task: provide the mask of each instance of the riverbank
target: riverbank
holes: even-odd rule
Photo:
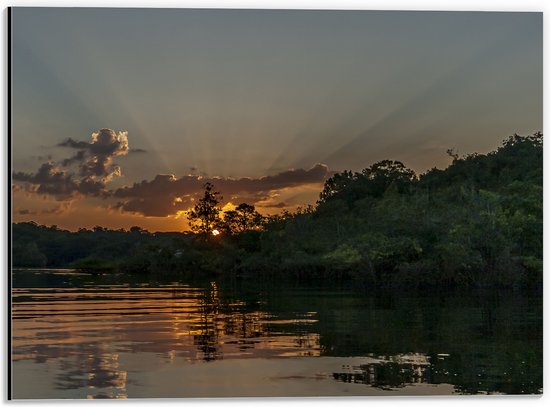
[[[327,180],[316,205],[298,210],[265,217],[258,214],[253,206],[242,204],[222,216],[219,200],[205,199],[217,194],[212,183],[205,186],[203,202],[214,219],[190,217],[190,222],[198,233],[152,233],[136,226],[126,230],[109,230],[99,226],[73,232],[30,222],[13,224],[13,266],[34,267],[72,267],[94,272],[115,271],[140,274],[171,273],[290,280],[321,280],[334,283],[352,281],[366,287],[522,287],[541,289],[543,276],[542,201],[542,133],[529,136],[512,136],[497,149],[487,154],[473,154],[460,158],[454,154],[452,163],[445,170],[433,169],[419,176],[398,161],[383,160],[359,172],[343,171]]]

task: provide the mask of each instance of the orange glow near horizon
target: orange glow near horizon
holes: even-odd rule
[[[29,212],[21,213],[16,209],[14,209],[12,221],[17,223],[33,221],[39,224],[47,226],[56,225],[61,229],[76,231],[81,228],[91,229],[96,226],[104,227],[110,229],[128,229],[133,226],[138,226],[151,232],[186,232],[190,230],[187,220],[188,209],[181,209],[168,216],[145,216],[141,214],[129,212],[124,212],[108,207],[104,201],[90,198],[76,198],[66,203],[44,196],[39,199],[34,195],[17,189],[13,194],[13,208],[29,208]],[[269,197],[252,203],[258,212],[265,216],[275,215],[285,210],[294,211],[299,207],[315,203],[322,186],[322,183],[297,186],[270,191]],[[234,200],[229,201],[221,205],[221,215],[228,211],[235,209],[238,203],[248,200],[244,197],[236,196]]]

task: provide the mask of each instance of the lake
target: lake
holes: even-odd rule
[[[369,292],[351,287],[331,287],[251,281],[178,280],[170,277],[159,278],[116,275],[90,275],[69,270],[13,270],[12,299],[12,397],[18,399],[185,397],[280,396],[364,396],[478,394],[538,394],[542,392],[542,297],[518,291],[409,293],[381,291]]]

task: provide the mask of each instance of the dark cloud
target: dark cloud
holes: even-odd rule
[[[29,173],[17,172],[13,174],[13,180],[26,183],[31,184],[31,188],[29,190],[40,193],[53,195],[61,199],[66,199],[75,195],[78,191],[78,184],[75,180],[72,175],[64,171],[60,171],[53,163],[49,162],[41,165],[37,172],[33,174]]]
[[[190,174],[177,179],[174,175],[159,174],[151,181],[142,181],[131,186],[120,188],[114,191],[113,197],[124,199],[115,206],[120,210],[139,213],[148,216],[167,216],[175,213],[179,210],[185,210],[190,206],[191,198],[196,198],[202,194],[203,186],[206,182],[211,182],[222,195],[233,199],[237,195],[240,201],[245,201],[249,203],[254,203],[269,197],[270,191],[307,184],[324,182],[329,172],[327,166],[322,164],[318,164],[309,170],[299,169],[288,170],[275,175],[258,178],[241,178],[237,179],[216,177],[207,178]]]
[[[79,141],[69,138],[57,145],[59,146],[68,147],[77,149],[88,150],[94,155],[112,156],[117,155],[123,155],[127,153],[129,149],[128,144],[128,132],[124,131],[116,132],[111,129],[104,128],[96,132],[92,133],[92,142]]]
[[[80,193],[86,195],[92,195],[97,196],[104,190],[105,184],[101,181],[97,181],[89,177],[78,179],[68,172],[61,170],[52,162],[41,164],[41,166],[35,174],[20,172],[13,173],[13,180],[30,184],[27,190],[43,194],[47,194],[55,196],[58,200],[68,199]]]
[[[137,198],[122,202],[118,202],[113,208],[126,212],[140,213],[145,216],[156,217],[164,217],[176,213],[181,210],[185,210],[189,207],[191,202],[189,198],[180,200],[172,199],[163,197],[159,198],[155,197],[150,197],[146,198]]]
[[[82,195],[103,196],[105,197],[109,195],[108,191],[104,190],[106,185],[104,180],[97,181],[90,177],[87,177],[80,180],[79,185],[79,191]]]
[[[271,204],[265,204],[261,205],[262,207],[267,208],[283,208],[289,205],[285,202],[277,202],[279,203]]]
[[[57,145],[59,146],[77,149],[76,154],[61,161],[59,166],[51,161],[42,164],[36,173],[14,172],[13,181],[26,183],[26,190],[42,194],[49,194],[60,200],[70,199],[78,195],[105,196],[109,193],[105,189],[106,183],[116,176],[121,174],[120,166],[112,163],[113,157],[125,155],[129,152],[127,132],[116,132],[110,129],[102,129],[92,134],[90,142],[76,140],[69,138]],[[77,165],[77,171],[70,169],[73,165]]]
[[[103,178],[105,182],[109,180],[113,177],[120,175],[121,171],[119,166],[112,164],[113,157],[125,155],[129,153],[128,138],[128,133],[123,131],[117,133],[113,130],[104,128],[92,134],[92,138],[91,142],[79,141],[69,138],[57,145],[59,146],[72,148],[80,150],[76,155],[63,161],[61,165],[66,166],[74,164],[79,164],[79,172],[83,176]]]
[[[309,184],[325,182],[329,172],[326,165],[318,164],[309,169],[293,169],[260,178],[233,178],[211,177],[196,174],[188,175],[178,178],[173,175],[160,174],[151,180],[146,180],[114,190],[106,189],[107,184],[112,178],[121,174],[121,168],[112,161],[114,157],[126,155],[130,152],[145,152],[139,149],[135,150],[129,149],[127,132],[118,132],[108,129],[102,129],[92,135],[90,142],[76,140],[69,138],[57,145],[78,150],[75,154],[56,163],[51,161],[42,164],[36,173],[13,172],[13,181],[24,184],[24,189],[29,192],[51,195],[57,200],[70,202],[78,196],[91,196],[117,200],[111,207],[124,212],[138,213],[147,216],[162,217],[175,214],[188,208],[193,205],[193,201],[202,195],[204,183],[211,182],[226,197],[226,201],[254,204],[271,197],[273,191]],[[67,208],[58,206],[49,213],[61,213]],[[283,202],[273,207],[284,207]],[[196,171],[196,167],[190,169]]]
[[[65,167],[70,165],[74,163],[82,162],[86,157],[86,153],[83,149],[82,151],[78,151],[74,156],[63,160],[61,164]]]
[[[83,141],[76,141],[71,138],[69,138],[64,141],[58,144],[58,146],[74,148],[81,149],[86,149],[89,147],[90,143]]]
[[[131,148],[130,150],[129,148],[129,153],[146,153],[147,151],[147,150],[139,148]]]
[[[71,204],[72,201],[68,201],[66,202],[62,202],[61,204],[57,205],[50,209],[46,209],[39,211],[32,210],[26,209],[21,209],[16,212],[20,215],[26,215],[49,214],[61,214],[65,212],[70,208]]]
[[[263,195],[267,191],[305,184],[322,182],[327,178],[328,168],[325,164],[318,164],[308,170],[300,169],[285,171],[275,175],[258,178],[241,178],[237,179],[216,177],[207,178],[191,175],[184,176],[178,179],[173,175],[158,175],[151,181],[142,181],[130,187],[124,187],[116,190],[114,195],[118,197],[148,197],[152,194],[181,196],[181,194],[193,194],[202,190],[202,186],[207,182],[213,183],[222,194],[233,195],[244,192],[251,193],[259,193]]]

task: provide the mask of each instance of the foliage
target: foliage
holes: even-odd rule
[[[111,271],[115,269],[115,265],[111,262],[99,258],[93,257],[88,257],[83,259],[79,259],[70,264],[71,267],[77,269],[85,271],[99,272],[106,271]]]
[[[67,266],[79,259],[94,258],[117,264],[119,270],[130,272],[212,273],[280,278],[343,280],[350,279],[380,286],[527,286],[540,288],[542,281],[542,218],[542,133],[527,136],[512,135],[497,149],[487,154],[472,154],[462,157],[452,152],[452,162],[445,170],[433,169],[418,176],[398,161],[383,160],[359,172],[343,171],[327,180],[316,205],[263,218],[252,205],[243,203],[221,217],[220,196],[212,184],[205,184],[204,195],[189,213],[189,221],[196,234],[166,233],[151,233],[136,227],[128,231],[109,231],[99,227],[72,233],[54,227],[40,226],[32,222],[13,224],[13,248],[14,266],[55,267]],[[219,236],[209,236],[214,227],[223,231]]]
[[[252,230],[258,230],[262,227],[263,221],[263,216],[256,211],[254,206],[245,203],[241,203],[233,210],[227,211],[224,213],[223,220],[219,222],[220,229],[229,234],[237,234]]]
[[[196,205],[189,211],[187,216],[189,221],[189,225],[194,232],[206,234],[212,231],[220,221],[219,214],[221,209],[216,206],[221,202],[222,197],[221,197],[219,192],[215,190],[213,184],[208,182],[204,184],[204,194],[202,198],[200,198]]]

